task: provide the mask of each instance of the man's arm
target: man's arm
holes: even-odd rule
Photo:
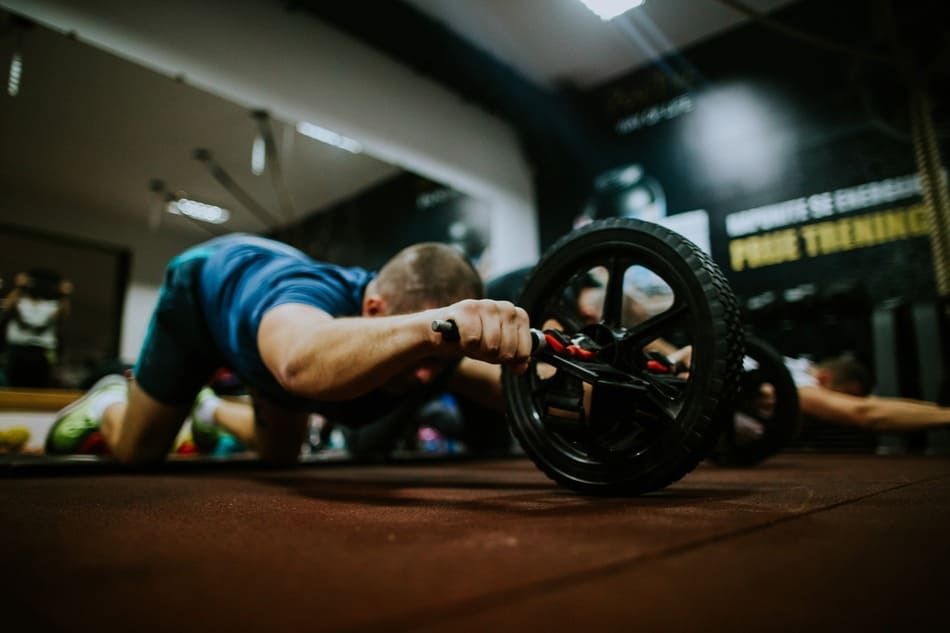
[[[70,298],[73,291],[73,283],[67,280],[63,280],[59,286],[60,297],[59,304],[59,308],[56,315],[61,322],[70,316],[71,304]]]
[[[497,364],[492,364],[468,358],[464,358],[453,374],[448,385],[450,391],[469,399],[483,406],[500,411],[504,411],[505,405],[501,380],[501,366]]]
[[[15,277],[14,282],[14,286],[4,299],[2,305],[2,309],[5,311],[12,309],[23,295],[30,282],[30,277],[24,273],[18,273]]]
[[[285,389],[294,394],[320,400],[345,400],[361,395],[379,387],[389,379],[416,366],[426,359],[469,357],[492,363],[512,363],[522,370],[527,367],[531,346],[528,318],[524,310],[506,302],[466,300],[444,308],[397,316],[334,318],[317,308],[300,304],[283,304],[272,309],[263,317],[258,333],[258,345],[264,363]],[[457,324],[461,339],[452,342],[431,329],[432,320],[454,320]]]
[[[829,422],[857,426],[877,431],[910,431],[950,424],[950,408],[942,407],[932,403],[917,400],[879,397],[862,397],[836,392],[823,387],[800,387],[798,391],[802,412],[806,414]]]

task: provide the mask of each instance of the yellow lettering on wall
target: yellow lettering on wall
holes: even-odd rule
[[[907,221],[909,230],[912,235],[917,236],[927,235],[930,231],[930,219],[926,212],[924,205],[917,205],[907,209]]]
[[[853,218],[852,225],[854,243],[856,247],[864,247],[873,245],[877,243],[878,239],[874,229],[874,225],[870,218],[864,217]]]
[[[836,224],[838,243],[838,248],[842,251],[854,249],[855,245],[852,220],[849,218],[840,220]]]
[[[908,235],[906,223],[906,212],[902,210],[885,212],[885,221],[887,228],[887,233],[888,241],[894,241],[900,239],[906,238]]]
[[[799,259],[801,256],[798,235],[794,229],[788,229],[740,239],[734,240],[729,243],[731,269],[738,271],[747,268],[756,268]]]
[[[804,241],[806,254],[810,257],[814,257],[820,253],[820,245],[818,232],[814,225],[810,225],[801,227],[800,234]]]
[[[836,252],[840,250],[839,245],[838,233],[835,222],[824,222],[817,225],[820,241],[820,254],[826,254]]]
[[[812,224],[793,229],[784,229],[733,240],[729,244],[730,262],[733,270],[738,271],[783,263],[800,259],[803,254],[807,257],[814,257],[867,247],[908,238],[927,235],[929,228],[929,219],[922,204]]]
[[[797,233],[794,229],[785,229],[787,230],[777,231],[769,241],[767,245],[770,251],[769,256],[764,265],[769,265],[789,261],[794,261],[800,259],[800,250],[799,241]]]

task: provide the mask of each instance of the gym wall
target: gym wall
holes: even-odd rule
[[[781,313],[761,332],[786,354],[818,352],[823,355],[856,348],[870,357],[869,314],[874,305],[896,298],[909,303],[934,299],[934,273],[906,113],[907,91],[890,66],[809,45],[753,22],[577,97],[585,112],[614,137],[617,145],[616,165],[584,186],[559,187],[556,174],[539,190],[543,197],[542,246],[546,246],[577,223],[578,216],[599,217],[630,215],[655,220],[692,212],[707,216],[709,249],[747,308],[779,304]],[[806,1],[774,14],[777,20],[840,46],[886,54],[868,3],[849,0],[833,3]],[[940,42],[928,42],[919,15],[909,14],[897,19],[907,33],[919,29],[919,49],[925,52]],[[836,341],[818,320],[830,316],[835,319]],[[938,101],[934,117],[946,121],[947,107]]]
[[[51,269],[73,283],[74,291],[70,298],[70,313],[63,323],[59,366],[67,371],[81,373],[84,365],[97,363],[117,357],[119,352],[119,335],[123,301],[129,273],[130,255],[128,251],[107,245],[66,238],[0,224],[0,277],[3,281],[2,297],[12,290],[15,274],[35,268]],[[71,376],[59,376],[69,382]]]
[[[309,214],[306,219],[291,227],[272,235],[295,246],[316,259],[342,265],[378,269],[397,251],[416,242],[433,241],[455,244],[478,264],[488,265],[491,218],[492,214],[488,204],[454,189],[409,172],[402,172],[381,183],[325,210]]]

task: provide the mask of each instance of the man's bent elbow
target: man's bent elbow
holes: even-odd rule
[[[304,363],[298,360],[293,360],[281,364],[273,374],[281,388],[288,393],[299,396],[312,396],[313,391],[312,376],[309,376]]]

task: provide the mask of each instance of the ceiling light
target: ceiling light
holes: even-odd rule
[[[184,198],[179,198],[168,202],[165,209],[170,213],[177,215],[182,215],[190,218],[196,220],[214,224],[221,224],[227,221],[230,216],[230,211],[224,208]]]
[[[7,92],[11,96],[17,96],[19,89],[22,72],[22,58],[19,52],[15,52],[12,57],[9,69]]]
[[[359,142],[327,129],[308,122],[299,122],[296,128],[299,133],[319,141],[345,150],[354,154],[362,152],[363,148]]]
[[[646,0],[580,0],[586,7],[605,21],[610,20],[624,13],[629,10],[643,5]]]
[[[252,143],[251,166],[252,175],[258,176],[262,174],[266,167],[266,151],[265,142],[262,136],[259,133]]]
[[[780,132],[787,124],[789,114],[778,99],[759,86],[737,82],[710,87],[697,97],[696,109],[684,122],[682,132],[688,143],[691,156],[703,166],[703,176],[713,182],[750,188],[776,186],[792,167],[790,149],[791,137]]]

